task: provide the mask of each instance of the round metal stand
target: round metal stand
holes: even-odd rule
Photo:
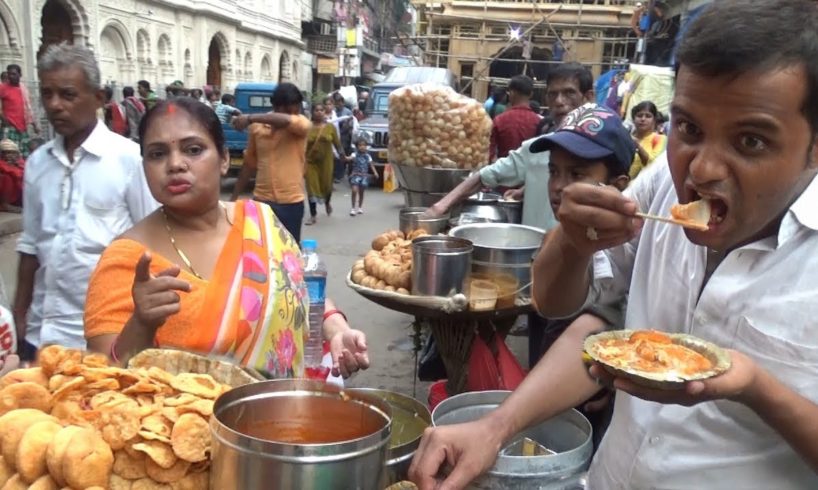
[[[429,329],[436,340],[438,349],[446,369],[448,377],[446,387],[448,394],[453,395],[463,392],[466,385],[469,359],[472,343],[477,333],[488,339],[491,333],[496,332],[503,336],[509,332],[517,316],[533,311],[529,299],[518,300],[514,307],[488,311],[445,311],[439,307],[423,306],[415,303],[409,304],[403,301],[401,295],[393,294],[386,295],[378,291],[349,284],[355,291],[371,301],[391,310],[414,316],[416,323],[425,329]],[[402,297],[406,300],[413,297]]]

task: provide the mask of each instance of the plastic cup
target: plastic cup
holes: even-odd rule
[[[510,308],[515,306],[515,301],[519,287],[519,281],[517,277],[509,274],[499,274],[492,277],[490,280],[496,284],[499,290],[498,292],[497,309],[501,309]]]
[[[497,303],[499,287],[494,282],[483,280],[473,280],[470,284],[470,295],[469,297],[470,309],[474,311],[487,311],[495,309]]]

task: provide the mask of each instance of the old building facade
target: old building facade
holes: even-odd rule
[[[486,97],[490,86],[505,84],[511,76],[524,73],[539,81],[545,80],[550,65],[568,61],[578,61],[588,65],[596,76],[623,60],[627,61],[633,57],[638,39],[629,26],[638,0],[569,0],[557,1],[485,0],[481,1],[449,0],[439,2],[412,0],[419,13],[418,42],[424,51],[424,61],[427,65],[450,68],[460,78],[465,92],[481,100]]]
[[[88,46],[98,55],[103,83],[119,86],[132,85],[143,78],[160,88],[176,80],[182,81],[187,87],[216,86],[229,91],[240,81],[291,81],[299,85],[311,85],[312,66],[303,66],[305,46],[301,38],[301,17],[312,13],[303,11],[311,2],[287,0],[0,0],[0,64],[18,63],[22,66],[24,79],[36,85],[36,60],[46,45],[65,41]]]

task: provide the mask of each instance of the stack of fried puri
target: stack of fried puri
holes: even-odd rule
[[[207,489],[209,480],[210,432],[208,422],[216,397],[230,389],[206,374],[184,373],[173,375],[157,367],[128,369],[109,366],[105,356],[50,346],[40,351],[38,367],[12,371],[0,380],[0,490],[33,489],[165,489],[170,490]]]

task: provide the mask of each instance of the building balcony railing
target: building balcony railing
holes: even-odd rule
[[[313,53],[319,53],[336,55],[338,44],[337,37],[332,35],[317,35],[307,37],[307,51]]]

